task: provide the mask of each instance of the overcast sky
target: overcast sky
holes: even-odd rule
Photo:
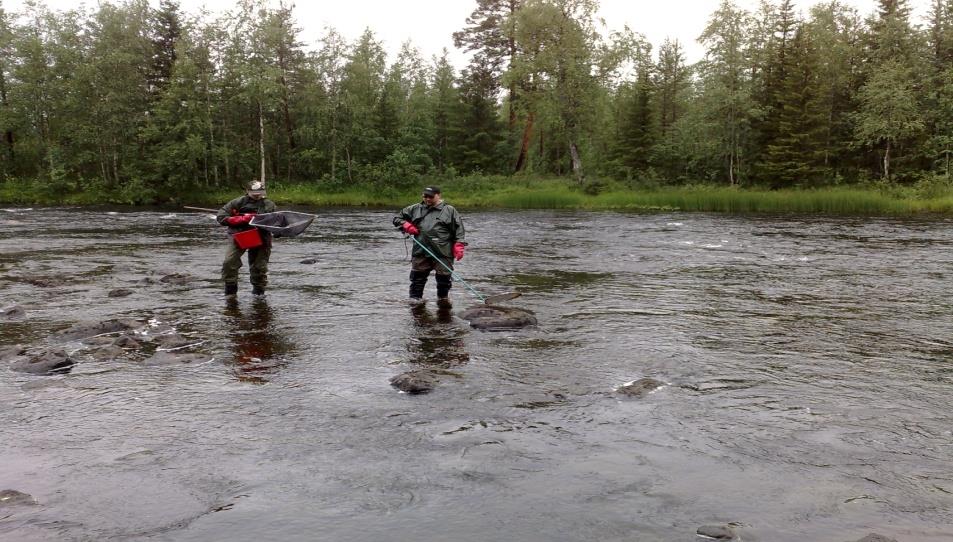
[[[465,25],[465,20],[477,3],[472,0],[312,0],[296,3],[294,11],[298,23],[302,30],[302,38],[309,47],[316,46],[326,27],[332,26],[349,40],[359,37],[365,28],[370,28],[392,56],[408,38],[428,58],[446,48],[450,51],[452,61],[460,68],[467,62],[464,54],[454,50],[451,34]],[[703,48],[695,41],[704,28],[710,15],[720,0],[601,0],[601,14],[609,30],[618,30],[627,24],[632,30],[644,34],[656,50],[666,37],[676,38],[685,46],[689,62],[697,61],[704,55]],[[179,0],[183,11],[195,14],[202,6],[213,12],[230,9],[235,5],[234,0]],[[877,0],[840,0],[846,4],[854,6],[865,16],[876,11]],[[922,23],[928,13],[930,0],[913,0],[915,22]],[[46,0],[46,5],[55,10],[69,9],[84,4],[78,1]],[[806,14],[808,9],[821,0],[795,0],[798,9]],[[7,10],[16,11],[23,4],[22,0],[0,0]],[[738,5],[751,9],[757,5],[757,0],[737,0]],[[84,2],[88,6],[96,6],[94,2]],[[149,0],[155,6],[159,0]]]

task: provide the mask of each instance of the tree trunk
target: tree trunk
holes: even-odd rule
[[[346,160],[348,178],[349,184],[353,184],[352,172],[351,163],[351,158],[349,150],[349,147],[345,146]]]
[[[265,134],[263,116],[263,108],[260,100],[258,101],[259,131],[259,135],[260,167],[260,180],[264,185],[266,177],[265,143]]]
[[[521,140],[520,152],[513,172],[518,172],[525,168],[529,144],[531,139],[534,120],[534,116],[533,112],[528,113],[526,123]]]
[[[4,133],[4,141],[7,147],[7,155],[11,162],[11,168],[15,157],[14,148],[14,135],[12,129],[7,129]],[[9,104],[7,98],[6,84],[2,66],[0,66],[0,107],[7,108]]]
[[[214,128],[214,124],[210,100],[210,92],[207,79],[206,81],[205,88],[208,123],[209,145],[207,154],[211,155],[212,165],[212,176],[215,186],[219,185],[218,170],[217,163],[214,159],[215,145]]]
[[[577,183],[582,184],[584,180],[583,168],[577,146],[574,141],[570,141],[569,148],[570,148],[571,164],[574,177]]]
[[[890,177],[890,161],[891,143],[888,139],[884,155],[883,162],[884,179],[889,181]]]

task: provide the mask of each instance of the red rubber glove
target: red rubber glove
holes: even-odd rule
[[[405,221],[401,226],[401,229],[406,233],[412,236],[416,236],[420,233],[419,230],[413,223]]]
[[[235,226],[246,224],[251,221],[254,217],[256,213],[249,213],[241,215],[233,216],[229,217],[225,220],[228,225]]]
[[[453,254],[456,260],[459,261],[464,257],[465,249],[465,244],[458,242],[453,245]]]

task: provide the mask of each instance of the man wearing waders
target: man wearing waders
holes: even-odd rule
[[[454,258],[458,261],[463,258],[466,244],[464,227],[459,214],[455,208],[442,201],[440,188],[433,186],[429,186],[423,189],[422,202],[406,207],[393,220],[393,225],[407,234],[413,236],[435,256],[441,259],[443,266],[415,242],[412,253],[409,294],[411,302],[420,302],[431,270],[435,271],[437,287],[438,304],[445,306],[450,304],[449,295],[452,284],[450,270],[453,266]]]
[[[237,295],[239,270],[242,265],[242,256],[247,250],[240,247],[231,235],[253,229],[249,223],[255,215],[274,212],[276,207],[272,201],[266,198],[264,182],[255,180],[250,183],[245,195],[227,202],[218,212],[216,218],[219,224],[228,227],[229,238],[224,261],[222,267],[222,278],[225,283],[225,296]],[[247,248],[250,273],[250,281],[253,287],[252,293],[256,295],[264,295],[267,284],[268,261],[270,257],[272,242],[272,233],[259,229],[261,244],[253,248]]]

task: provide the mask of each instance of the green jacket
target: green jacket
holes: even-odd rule
[[[430,207],[422,203],[417,203],[404,208],[399,215],[393,218],[393,225],[399,228],[406,222],[412,222],[421,232],[417,239],[435,254],[448,259],[453,257],[453,245],[458,242],[465,244],[465,231],[459,212],[453,207],[443,201],[434,206]],[[412,256],[427,256],[426,252],[414,243]]]
[[[256,201],[246,195],[244,195],[228,202],[217,212],[216,219],[220,225],[227,226],[225,220],[231,216],[239,215],[249,213],[261,214],[273,212],[277,209],[274,202],[266,198],[261,199]],[[234,233],[252,228],[246,224],[239,226],[229,226],[229,233]]]

